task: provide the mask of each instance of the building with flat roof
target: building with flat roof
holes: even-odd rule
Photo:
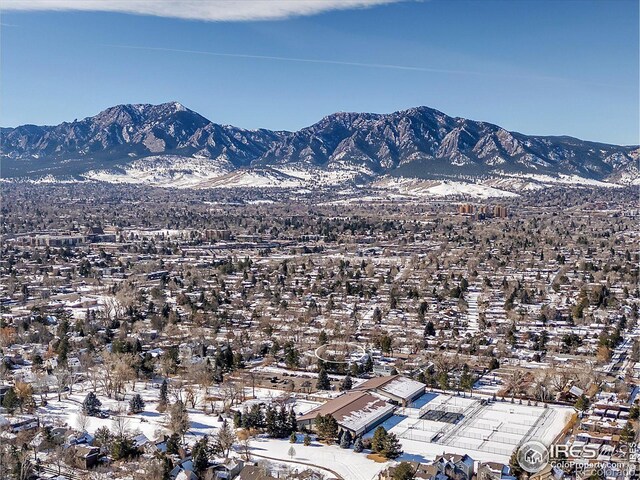
[[[390,375],[392,376],[377,377],[366,381],[354,389],[358,391],[369,391],[386,398],[390,401],[403,406],[407,406],[413,401],[422,395],[425,391],[426,385],[422,383],[400,375]]]

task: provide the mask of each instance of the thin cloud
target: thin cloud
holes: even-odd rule
[[[566,81],[567,79],[558,77],[548,76],[536,76],[524,74],[514,74],[494,72],[486,72],[469,70],[447,69],[434,68],[421,66],[362,62],[342,61],[327,59],[317,59],[261,55],[205,51],[159,47],[141,46],[131,45],[105,44],[104,47],[149,51],[179,53],[234,58],[306,63],[384,69],[447,74],[472,76],[513,78],[530,79],[550,81]]]
[[[342,10],[369,7],[398,2],[403,0],[3,0],[3,10],[28,11],[87,11],[112,12],[209,21],[241,21],[285,19],[289,17],[311,15],[333,10]]]

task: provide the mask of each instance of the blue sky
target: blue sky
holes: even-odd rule
[[[175,12],[159,12],[164,16],[92,11],[2,11],[1,24],[0,122],[4,127],[27,123],[52,124],[92,115],[109,106],[122,103],[158,103],[176,100],[214,121],[247,128],[300,129],[335,111],[389,112],[420,105],[431,106],[451,115],[489,121],[523,133],[566,135],[612,143],[639,144],[639,17],[637,0],[586,1],[540,0],[443,0],[395,2],[363,8],[333,10],[331,0],[313,0],[330,4],[319,13],[298,16],[291,12],[273,14],[267,1],[239,13],[242,21],[217,18],[222,10],[212,10],[216,22],[175,18]],[[251,20],[255,17],[274,16],[279,18]],[[116,6],[126,2],[103,0]]]

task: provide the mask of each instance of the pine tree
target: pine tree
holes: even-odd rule
[[[635,432],[630,422],[627,422],[623,428],[620,434],[620,438],[623,442],[627,442],[628,443],[632,442],[635,437]]]
[[[118,436],[114,438],[111,444],[111,456],[113,460],[119,460],[127,458],[131,456],[135,453],[135,448],[134,444],[133,439],[127,436]]]
[[[135,394],[131,399],[129,403],[129,412],[135,414],[139,413],[143,411],[145,407],[145,403],[140,394]]]
[[[236,411],[234,412],[233,421],[234,426],[236,429],[243,426],[243,415],[241,411]]]
[[[82,405],[82,409],[83,413],[90,416],[94,416],[98,414],[102,405],[102,404],[95,394],[94,392],[89,392],[85,398]]]
[[[585,395],[581,395],[576,402],[574,406],[577,410],[584,411],[589,407],[589,400]]]
[[[365,363],[364,370],[366,372],[372,372],[373,370],[373,361],[370,355],[368,355]]]
[[[290,444],[291,442],[292,444],[297,442],[297,436],[295,432],[292,432],[290,435],[289,440]]]
[[[381,452],[384,457],[388,459],[395,459],[402,455],[402,447],[398,438],[394,433],[388,433],[385,438],[383,444],[382,450]]]
[[[311,437],[307,434],[306,433],[303,440],[303,444],[306,446],[312,445],[311,444]]]
[[[383,451],[384,447],[384,443],[388,434],[386,430],[383,426],[379,426],[375,431],[371,443],[371,448],[374,453],[379,453]]]
[[[269,404],[266,409],[265,416],[265,423],[267,435],[272,438],[278,438],[279,434],[277,413]]]
[[[331,414],[328,414],[324,416],[318,415],[315,420],[316,430],[320,438],[324,439],[328,443],[332,443],[336,438],[338,434],[338,426],[337,422]]]
[[[166,408],[168,404],[168,384],[166,379],[164,379],[160,387],[159,395],[159,399],[157,409],[158,411],[163,412]]]
[[[352,381],[351,376],[347,374],[342,381],[340,386],[340,390],[342,391],[346,391],[351,390],[352,386]]]
[[[278,417],[278,438],[284,438],[288,436],[291,432],[289,426],[288,418],[288,413],[284,405],[282,405],[279,412]]]
[[[179,448],[180,436],[174,433],[167,440],[166,444],[166,448],[167,454],[173,455],[178,454],[179,450]]]
[[[359,453],[361,453],[364,449],[364,448],[361,436],[357,436],[354,442],[354,449],[353,447],[354,452]]]
[[[19,399],[13,387],[10,387],[5,394],[2,401],[2,406],[10,412],[8,413],[13,413],[20,404]]]
[[[344,449],[348,449],[350,446],[352,441],[352,437],[351,433],[347,430],[346,429],[340,439],[340,441],[339,446]]]
[[[192,460],[193,470],[196,475],[201,475],[207,468],[209,464],[208,453],[209,446],[208,445],[208,438],[205,434],[205,436],[195,444],[192,450]]]
[[[396,466],[393,472],[392,479],[395,480],[410,480],[414,478],[414,467],[408,462],[402,462]]]
[[[321,368],[319,372],[316,387],[319,390],[330,390],[331,388],[330,381],[326,371],[324,368]]]
[[[467,390],[472,392],[475,381],[474,377],[466,370],[465,370],[460,377],[459,382],[460,387],[463,391],[467,391]]]
[[[263,428],[265,425],[265,423],[262,410],[259,404],[253,404],[250,409],[249,412],[243,415],[243,427],[248,429],[255,428]]]
[[[297,417],[295,412],[293,408],[291,408],[289,412],[288,420],[290,432],[296,432],[298,429],[297,421]]]

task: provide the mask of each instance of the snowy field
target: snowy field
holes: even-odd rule
[[[382,425],[399,436],[404,452],[400,460],[430,461],[443,452],[469,454],[475,461],[495,461],[508,463],[510,455],[521,441],[533,438],[549,443],[560,432],[573,412],[571,408],[552,406],[548,408],[498,402],[483,404],[480,397],[462,397],[437,393],[425,393],[409,407],[400,409]],[[281,440],[260,436],[251,441],[251,451],[255,459],[266,458],[295,466],[292,462],[307,464],[320,469],[327,468],[348,479],[359,480],[372,480],[387,464],[375,462],[367,458],[366,453],[356,453],[351,449],[341,449],[338,445],[327,446],[313,440],[311,445],[304,446],[300,434],[291,459],[288,452],[291,445],[287,439]],[[167,414],[157,412],[158,387],[149,383],[137,383],[135,393],[140,393],[146,403],[144,411],[139,414],[125,414],[130,395],[122,401],[117,401],[98,394],[103,409],[111,411],[111,419],[90,417],[85,427],[90,434],[103,426],[114,428],[114,418],[123,418],[127,429],[134,435],[144,434],[148,439],[155,439],[166,433]],[[50,395],[48,406],[39,408],[38,414],[45,423],[70,426],[79,429],[81,403],[88,390],[74,389],[74,394],[60,400]],[[218,415],[211,410],[222,407],[205,400],[201,391],[197,407],[188,409],[191,427],[185,438],[188,443],[193,443],[204,435],[214,435],[221,426]],[[256,387],[256,398],[244,401],[246,407],[256,402],[284,402],[301,414],[315,408],[319,403],[289,396],[282,391]],[[216,396],[215,388],[210,388],[208,394]],[[248,397],[252,391],[248,387],[244,392]],[[372,430],[364,436],[374,435]],[[324,469],[323,474],[331,475]]]

